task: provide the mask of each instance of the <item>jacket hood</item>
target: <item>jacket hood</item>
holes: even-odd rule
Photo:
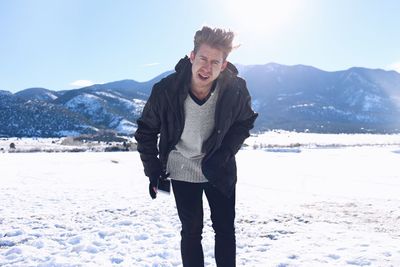
[[[176,64],[175,69],[176,72],[180,72],[190,69],[192,65],[188,56],[183,57],[185,58],[180,59],[180,61]],[[238,71],[236,67],[231,63],[230,64],[229,60],[226,68],[222,73],[226,72],[230,72],[236,76],[238,75]]]

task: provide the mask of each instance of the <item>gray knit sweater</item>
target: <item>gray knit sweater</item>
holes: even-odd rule
[[[216,103],[218,96],[218,83],[216,87],[209,98],[204,104],[200,105],[195,102],[189,94],[187,97],[184,104],[185,122],[183,132],[179,141],[174,150],[170,152],[167,163],[167,170],[170,174],[171,179],[194,183],[200,183],[207,182],[207,180],[204,176],[201,169],[201,162],[204,156],[202,149],[203,144],[211,134],[214,128],[215,123],[214,118]]]

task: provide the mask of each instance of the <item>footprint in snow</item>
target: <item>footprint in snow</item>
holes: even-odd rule
[[[8,250],[5,254],[7,256],[14,254],[22,254],[22,250],[21,249],[16,247],[17,248],[12,248]]]
[[[0,240],[0,248],[7,247],[12,247],[16,245],[16,243],[8,240]]]
[[[299,256],[297,255],[292,254],[294,255],[289,255],[288,258],[289,259],[295,260],[299,258]]]
[[[36,240],[37,241],[33,241],[31,244],[32,246],[38,249],[40,249],[44,247],[44,242]]]
[[[147,240],[149,237],[146,233],[142,233],[142,234],[137,235],[134,237],[136,241],[143,240]]]
[[[111,263],[115,264],[119,264],[123,262],[123,259],[119,258],[111,258]]]
[[[390,252],[386,251],[387,252],[383,252],[383,255],[386,257],[391,257],[392,255]]]
[[[72,252],[80,253],[83,249],[85,247],[82,245],[76,245],[78,246],[74,246],[71,251]]]
[[[80,243],[81,242],[81,238],[79,237],[74,237],[70,239],[69,238],[68,243],[72,245],[76,245]]]
[[[117,224],[123,226],[128,226],[132,225],[132,221],[128,220],[124,220],[122,221],[121,221]]]
[[[361,266],[367,266],[371,265],[371,262],[368,260],[364,258],[356,258],[358,259],[348,260],[345,262],[350,265]]]
[[[105,237],[110,235],[108,232],[104,231],[99,231],[98,234],[100,238],[104,239]]]
[[[97,248],[91,245],[90,245],[86,247],[85,251],[92,254],[97,254],[99,251]]]
[[[5,237],[13,237],[21,235],[24,233],[22,230],[14,230],[16,231],[11,231],[6,233],[4,236]]]
[[[278,239],[277,235],[272,234],[269,234],[260,236],[262,238],[269,238],[271,240],[278,240]]]
[[[328,255],[327,256],[327,257],[332,259],[335,260],[336,260],[340,259],[340,256],[335,254],[330,254]]]
[[[259,247],[255,250],[259,252],[264,252],[268,251],[269,247],[268,249],[268,246],[263,246]]]
[[[54,227],[57,228],[61,229],[65,229],[68,228],[64,225],[59,224],[55,224]]]
[[[159,240],[158,240],[152,243],[155,244],[167,244],[167,239],[161,239]]]

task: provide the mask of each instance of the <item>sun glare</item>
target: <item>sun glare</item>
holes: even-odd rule
[[[282,0],[277,1],[269,0],[232,0],[227,2],[226,9],[229,15],[235,24],[235,28],[242,32],[249,32],[267,35],[273,34],[290,24],[298,11],[300,5],[300,1]]]
[[[399,73],[400,73],[400,62],[398,62],[391,64],[388,68],[388,69],[396,71]]]

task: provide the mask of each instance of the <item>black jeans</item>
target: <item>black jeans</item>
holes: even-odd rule
[[[172,185],[179,217],[182,224],[181,237],[181,254],[184,267],[204,267],[204,257],[201,242],[202,238],[203,220],[203,205],[202,196],[204,191],[210,207],[212,224],[215,234],[215,259],[218,267],[235,267],[236,246],[234,222],[235,216],[235,191],[229,199],[225,196],[209,183],[191,183],[172,180]]]

